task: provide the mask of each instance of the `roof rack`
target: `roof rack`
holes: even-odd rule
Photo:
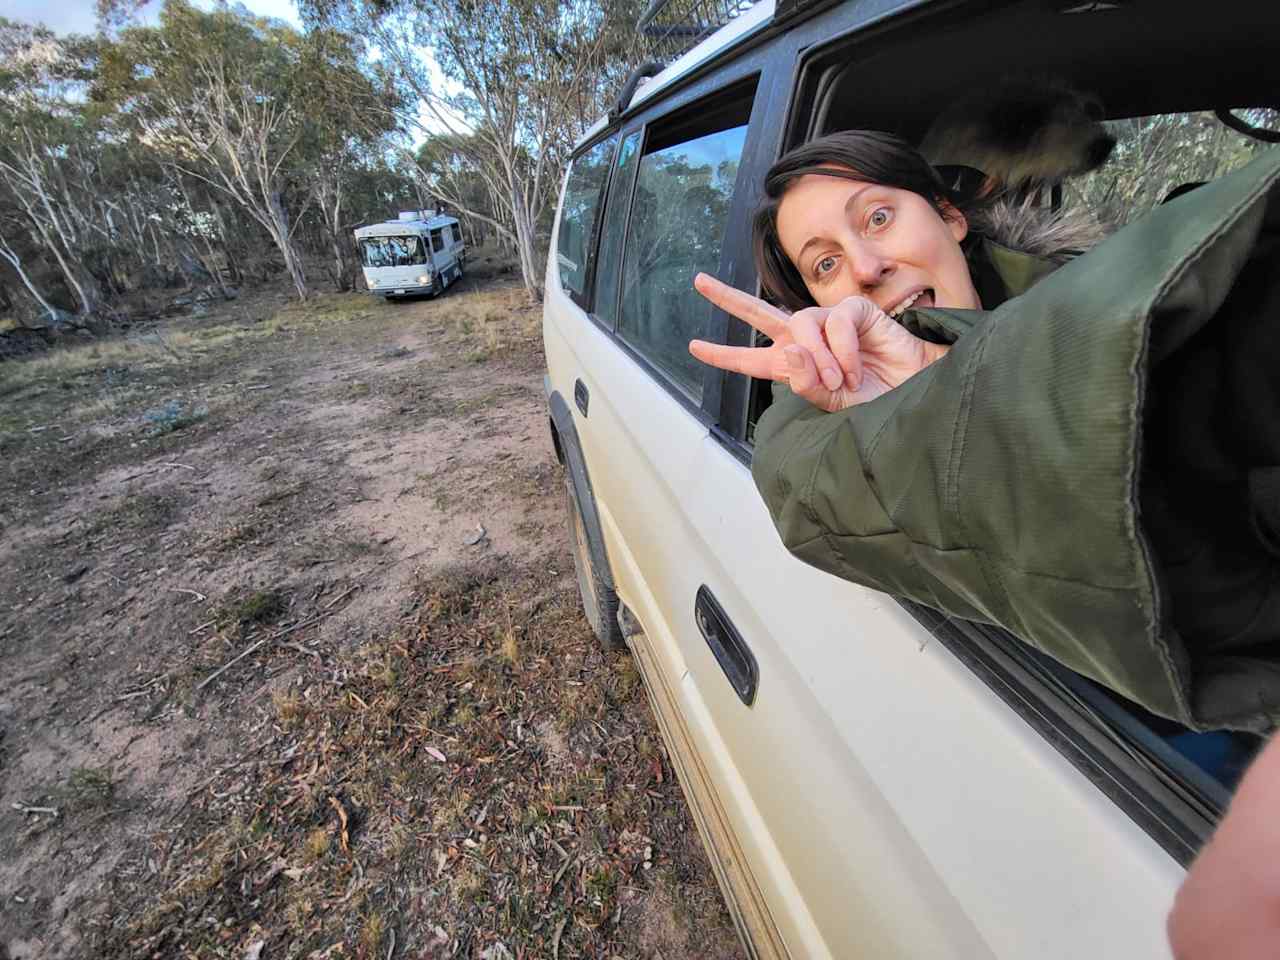
[[[645,40],[645,45],[651,57],[669,62],[677,58],[734,18],[744,13],[754,5],[755,0],[652,0],[637,22],[637,29]]]

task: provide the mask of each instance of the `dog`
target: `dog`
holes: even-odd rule
[[[975,91],[945,109],[932,123],[918,149],[935,166],[975,168],[984,178],[974,186],[977,197],[989,197],[1006,191],[1022,199],[1059,186],[1065,178],[1090,172],[1105,164],[1117,142],[1102,123],[1103,108],[1097,97],[1050,78],[1016,77],[1007,79],[994,88]]]

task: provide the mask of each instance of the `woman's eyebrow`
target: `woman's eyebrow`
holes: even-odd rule
[[[869,184],[854,191],[847,199],[844,205],[844,213],[847,218],[850,215],[858,199],[862,194],[876,186],[876,184]],[[823,238],[818,236],[812,236],[803,244],[795,259],[798,261],[804,258],[806,252],[810,246],[823,242]]]

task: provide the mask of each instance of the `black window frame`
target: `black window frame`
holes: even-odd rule
[[[627,222],[619,255],[619,271],[626,262],[634,203],[634,194],[643,158],[651,153],[733,127],[718,127],[711,118],[732,112],[741,99],[751,96],[751,104],[747,113],[746,132],[728,220],[726,224],[717,272],[722,275],[726,261],[725,248],[732,244],[734,222],[741,205],[739,197],[743,184],[750,181],[743,174],[747,149],[756,114],[760,83],[759,73],[750,75],[723,85],[705,96],[667,111],[645,122],[639,148],[638,158],[627,195]],[[649,374],[691,409],[696,409],[704,419],[716,419],[722,406],[721,390],[725,374],[716,368],[704,366],[700,400],[696,404],[668,373],[650,361],[645,354],[631,345],[615,329],[610,332],[615,340],[629,355],[639,360]],[[716,339],[724,327],[723,312],[713,308],[708,319],[703,339]],[[620,283],[618,293],[620,303],[623,290]]]
[[[606,321],[598,314],[596,299],[596,273],[599,267],[599,248],[603,235],[605,219],[612,213],[610,202],[616,199],[624,201],[622,237],[616,268],[620,270],[625,257],[626,239],[629,232],[633,196],[639,169],[639,161],[643,156],[647,128],[646,124],[633,122],[617,128],[618,140],[602,195],[603,203],[596,233],[589,287],[591,295],[585,309],[588,316],[595,325],[612,336],[616,336],[616,321],[621,300],[622,288],[620,282],[616,291],[612,323]],[[618,163],[623,145],[633,137],[638,137],[636,165],[629,172],[630,180],[619,188],[621,192],[615,198],[613,190],[615,180],[620,174]]]
[[[594,295],[594,281],[600,231],[614,165],[621,140],[617,127],[606,127],[584,145],[576,149],[571,157],[567,176],[562,189],[561,200],[574,173],[574,167],[581,158],[612,138],[616,138],[609,155],[607,173],[603,180],[597,200],[590,236],[585,237],[583,248],[585,285],[582,294],[565,286],[561,277],[561,289],[577,305],[589,314]],[[551,257],[559,254],[559,233],[562,224],[558,224],[555,247],[548,252]],[[563,204],[559,213],[563,219]]]
[[[762,144],[767,146],[766,103],[771,102],[777,78],[763,46],[733,58],[713,70],[705,66],[692,72],[659,96],[644,101],[627,111],[615,122],[574,150],[573,161],[611,135],[618,136],[602,195],[606,205],[602,212],[607,216],[611,185],[617,172],[617,153],[627,136],[641,129],[640,158],[649,150],[652,129],[670,123],[696,130],[698,111],[710,102],[750,94],[746,134],[717,276],[736,279],[742,270],[740,223],[743,216],[740,196],[745,185],[755,183],[755,158]],[[587,286],[589,296],[581,299],[565,288],[564,292],[582,309],[591,322],[677,402],[715,433],[720,432],[721,394],[725,378],[722,371],[708,366],[704,371],[701,403],[695,403],[669,376],[619,336],[611,324],[604,323],[594,311],[595,279],[599,242],[604,216],[597,216],[591,244],[591,260]],[[619,256],[619,269],[625,260],[635,184],[640,169],[637,161],[625,194],[627,223]],[[719,309],[712,309],[704,335],[706,339],[722,338],[732,318]]]

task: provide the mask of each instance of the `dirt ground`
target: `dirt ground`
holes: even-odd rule
[[[539,312],[491,258],[440,299],[392,304],[360,295],[322,295],[302,306],[272,287],[147,328],[0,365],[0,852],[0,960],[55,957],[399,958],[740,957],[739,947],[629,658],[599,652],[580,613],[563,511],[563,481],[550,443],[541,388]]]

